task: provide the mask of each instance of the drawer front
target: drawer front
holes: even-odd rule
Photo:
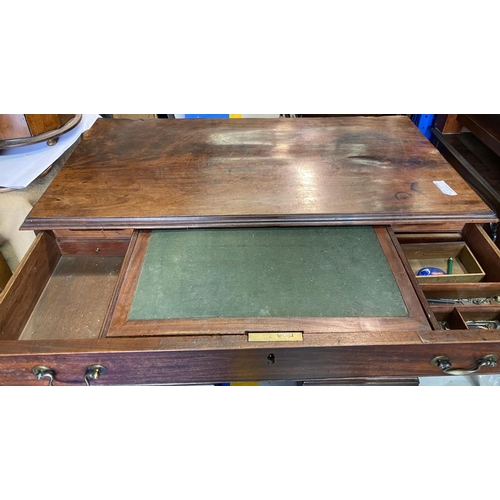
[[[491,354],[500,355],[500,342],[485,345],[471,344],[447,344],[400,346],[363,346],[304,348],[270,348],[224,351],[220,350],[204,351],[93,352],[88,353],[0,356],[0,385],[49,385],[49,377],[37,379],[32,369],[41,366],[54,371],[53,385],[86,385],[85,376],[92,366],[99,365],[105,368],[105,372],[97,378],[87,377],[89,385],[174,384],[207,384],[234,381],[277,381],[281,380],[310,381],[327,379],[387,376],[398,377],[447,375],[444,371],[430,362],[438,356],[445,356],[449,359],[453,369],[467,370],[475,367],[479,359]],[[484,366],[478,373],[485,374],[500,373],[498,367]]]

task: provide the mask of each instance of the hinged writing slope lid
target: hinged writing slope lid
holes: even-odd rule
[[[323,332],[405,329],[425,330],[429,327],[385,228],[358,227],[343,227],[254,228],[159,230],[139,234],[118,296],[117,307],[107,336],[227,333],[244,333],[248,331],[286,331]]]
[[[495,220],[495,216],[406,116],[301,119],[175,120],[148,120],[144,121],[100,119],[87,134],[31,212],[23,227],[36,229],[129,227],[138,228],[274,224],[372,224]],[[440,190],[436,182],[444,181],[456,195],[452,196]]]

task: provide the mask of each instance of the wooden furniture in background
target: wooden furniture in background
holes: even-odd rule
[[[81,115],[55,114],[5,114],[0,116],[0,149],[11,147],[17,147],[45,141],[50,145],[55,143],[60,135],[75,127],[81,119]]]
[[[500,213],[500,115],[462,115],[439,115],[433,132],[437,140],[437,147],[443,155],[480,196],[498,213]]]

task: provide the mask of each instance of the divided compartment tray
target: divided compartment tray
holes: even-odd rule
[[[404,253],[414,273],[418,283],[422,284],[431,283],[476,283],[481,281],[485,278],[485,273],[478,261],[466,243],[462,241],[460,242],[422,243],[405,244],[401,245]],[[447,271],[448,258],[453,258],[453,269],[452,274],[422,276],[417,276],[417,273],[420,269],[428,267],[435,267]]]
[[[500,329],[500,307],[494,306],[490,306],[464,307],[460,306],[456,307],[449,307],[437,306],[431,308],[442,330],[467,330],[471,331],[480,330],[496,330]]]

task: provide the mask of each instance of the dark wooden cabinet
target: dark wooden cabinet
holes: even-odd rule
[[[498,219],[406,117],[339,118],[282,120],[127,121],[99,120],[88,133],[23,224],[39,232],[36,241],[0,297],[0,384],[38,385],[51,380],[56,384],[185,384],[269,380],[295,380],[313,384],[323,380],[371,380],[375,377],[411,377],[445,374],[445,370],[480,368],[482,373],[498,373],[493,359],[500,354],[500,329],[472,329],[469,320],[496,321],[500,314],[500,253],[482,227]],[[298,315],[290,309],[281,314],[251,309],[245,317],[232,314],[227,308],[207,314],[199,308],[189,317],[130,314],[148,254],[152,230],[168,237],[180,231],[190,235],[216,230],[230,234],[266,230],[263,246],[276,241],[276,233],[285,229],[300,235],[301,251],[285,270],[301,273],[303,283],[286,282],[313,304]],[[429,244],[461,240],[468,245],[486,274],[480,283],[418,283],[402,246],[409,243]],[[354,246],[323,255],[316,235],[330,228],[357,228],[361,237],[356,245],[384,267],[379,278],[370,277],[366,283],[375,286],[372,296],[359,287],[349,292],[349,285],[370,275],[366,262],[355,256]],[[341,293],[349,298],[346,305],[332,313],[314,312],[314,293],[320,282],[300,261],[321,257],[317,264],[326,274],[332,263],[348,272],[331,301],[339,301]],[[185,294],[195,278],[189,272],[192,240],[186,239],[175,249],[168,246],[169,266],[184,265],[187,273],[175,277],[183,285],[170,293]],[[218,265],[206,260],[207,276],[202,266],[207,252],[198,252],[196,286],[211,283],[202,295],[222,293],[213,277]],[[394,294],[388,311],[361,307],[386,292],[388,284]],[[170,274],[152,270],[151,276],[163,276],[150,301],[162,302]],[[270,259],[254,254],[241,260],[241,267],[248,261],[250,275]],[[277,264],[291,257],[285,244],[278,248]],[[457,195],[445,194],[434,181],[444,181]],[[241,297],[242,305],[258,296],[254,291]],[[261,274],[279,280],[268,265]],[[304,282],[310,274],[313,281],[309,289]],[[487,298],[483,303],[474,303],[474,298]],[[242,279],[236,273],[227,280]],[[280,293],[279,285],[270,295]]]
[[[450,163],[497,213],[500,209],[500,115],[440,115],[434,128],[437,146],[443,155]]]

